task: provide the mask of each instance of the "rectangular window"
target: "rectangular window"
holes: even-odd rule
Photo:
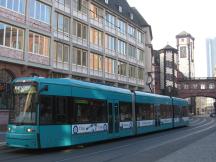
[[[129,77],[132,78],[136,78],[136,67],[132,65],[129,65]]]
[[[0,6],[3,7],[4,7],[10,10],[17,12],[21,14],[24,14],[25,6],[24,8],[25,4],[25,0],[0,0]]]
[[[118,31],[123,34],[126,34],[126,23],[123,21],[118,19],[117,23],[118,21]]]
[[[107,58],[106,56],[105,61],[105,71],[106,73],[115,74],[115,60],[114,60],[110,58]]]
[[[12,28],[12,40],[11,44],[12,46],[11,47],[16,49],[17,47],[17,36],[18,38],[17,34],[17,30],[18,32],[17,28],[13,27]]]
[[[138,68],[138,79],[143,80],[144,80],[144,69],[142,68]]]
[[[29,32],[29,52],[34,52],[32,53],[37,54],[49,57],[50,40],[51,39],[47,37],[42,35],[31,32]]]
[[[73,7],[75,11],[77,11],[81,12],[85,14],[87,14],[88,10],[88,5],[87,7],[88,2],[85,0],[73,0]]]
[[[74,123],[78,124],[93,123],[104,123],[108,122],[107,113],[107,106],[106,101],[101,100],[85,99],[80,99],[76,98],[73,100],[73,104],[72,109],[73,107],[72,118],[74,119]]]
[[[120,102],[119,105],[119,110],[120,118],[120,122],[132,121],[132,103]]]
[[[30,0],[29,3],[30,13],[30,17],[34,19],[36,19],[45,23],[50,24],[51,11],[51,7],[39,1],[35,0]]]
[[[106,34],[106,48],[110,50],[115,51],[115,37],[111,36]]]
[[[16,27],[1,23],[0,24],[0,45],[6,46],[14,49],[18,49],[23,50],[24,40],[24,30]]]
[[[96,45],[101,46],[103,45],[103,33],[100,31],[94,28],[91,28],[90,33],[90,42]]]
[[[137,49],[137,57],[140,62],[144,62],[144,51],[139,49]]]
[[[77,65],[86,67],[87,65],[87,51],[82,49],[76,48],[74,46],[73,52],[74,50],[73,55],[73,63]]]
[[[136,47],[134,47],[134,46],[129,44],[128,47],[128,56],[134,58],[136,58]]]
[[[7,25],[6,26],[5,42],[5,46],[10,47],[11,47],[11,33],[12,29],[11,31],[12,27]]]
[[[70,23],[69,18],[69,17],[63,15],[58,13],[55,13],[55,16],[54,27],[56,31],[65,33],[69,34]]]
[[[102,56],[99,56],[101,55],[91,53],[90,56],[91,60],[90,58],[90,68],[97,71],[101,71],[102,69]]]
[[[180,58],[186,58],[187,57],[186,54],[186,46],[181,46],[180,49]]]
[[[55,42],[55,49],[56,47],[55,53],[56,51],[55,56],[55,61],[58,62],[68,63],[69,61],[69,46],[58,42]]]
[[[127,74],[126,75],[127,64],[123,62],[119,61],[118,62],[118,73],[119,75],[123,75],[126,76]]]
[[[24,30],[20,29],[18,31],[18,49],[23,50],[24,48]]]
[[[102,9],[98,7],[93,4],[90,4],[90,18],[95,20],[101,22],[103,18],[103,10]]]
[[[138,31],[137,32],[137,39],[139,43],[144,43],[144,34],[142,32]]]
[[[87,37],[87,26],[84,24],[75,20],[73,22],[73,35],[74,35],[82,39],[85,39],[86,41]]]
[[[136,37],[135,34],[135,28],[129,25],[128,26],[128,35],[131,37],[135,38]]]
[[[170,118],[172,118],[173,114],[172,110],[172,106],[170,105],[160,105],[160,115],[161,119]]]
[[[124,41],[120,40],[118,40],[118,46],[117,50],[119,54],[126,55],[126,43]]]
[[[0,45],[4,45],[4,37],[5,29],[5,25],[1,23],[0,24]]]
[[[137,121],[148,120],[154,120],[154,105],[150,104],[136,104],[136,115]]]
[[[106,15],[106,25],[111,28],[115,29],[115,16],[114,16],[107,12]]]

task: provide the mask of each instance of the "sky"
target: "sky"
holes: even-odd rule
[[[131,7],[136,7],[137,9],[152,28],[153,39],[152,43],[155,50],[161,49],[168,44],[175,48],[176,48],[176,35],[183,31],[190,33],[195,39],[195,77],[207,77],[206,48],[206,38],[212,38],[216,37],[216,8],[216,0],[127,0]]]

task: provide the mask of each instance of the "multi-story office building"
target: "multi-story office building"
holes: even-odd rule
[[[128,4],[126,0],[0,0],[0,86],[0,110],[10,108],[7,90],[8,85],[15,77],[30,76],[57,77],[68,77],[126,88],[149,91],[147,84],[146,86],[147,75],[151,70],[151,53],[152,49],[151,45],[152,35],[151,28],[135,8],[131,8]]]
[[[194,59],[194,37],[190,36],[192,35],[188,33],[184,31],[182,32],[176,36],[177,42],[177,48],[179,52],[179,68],[180,72],[182,72],[185,77],[191,78],[195,76]]]
[[[215,77],[216,75],[215,70],[216,72],[215,68],[216,70],[216,38],[212,39],[207,39],[206,42],[206,46],[207,62],[207,76],[210,77]]]

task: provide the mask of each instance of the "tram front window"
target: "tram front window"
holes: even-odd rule
[[[15,84],[13,88],[13,108],[10,112],[9,117],[9,123],[12,124],[22,125],[23,124],[36,124],[36,108],[37,98],[36,100],[37,93],[36,86],[32,83],[18,83],[20,84]]]

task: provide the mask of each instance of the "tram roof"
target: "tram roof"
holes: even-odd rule
[[[18,78],[13,81],[16,82],[17,82],[25,80],[28,81],[35,81],[41,83],[57,84],[61,85],[65,85],[69,86],[72,85],[78,87],[82,87],[82,88],[86,87],[86,88],[102,90],[115,92],[127,94],[131,94],[131,91],[127,89],[120,88],[106,85],[93,83],[83,81],[67,78],[52,78],[34,77],[26,77],[22,78]]]

